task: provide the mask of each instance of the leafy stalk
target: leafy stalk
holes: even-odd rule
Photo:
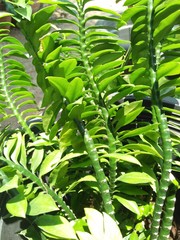
[[[7,163],[9,166],[18,171],[23,175],[29,179],[34,183],[38,185],[41,189],[49,194],[60,206],[65,213],[65,215],[69,218],[67,219],[73,220],[76,218],[74,214],[71,209],[67,205],[62,198],[63,197],[60,197],[51,189],[45,184],[42,182],[40,178],[39,178],[34,174],[27,169],[22,166],[19,164],[12,161],[1,156],[0,155],[0,160],[1,160]]]
[[[160,239],[158,236],[159,235],[161,221],[161,217],[166,197],[166,195],[169,185],[170,181],[170,177],[172,158],[172,150],[170,133],[168,128],[167,119],[165,115],[162,111],[162,105],[159,90],[159,85],[157,77],[157,60],[158,58],[156,48],[154,45],[153,37],[153,33],[154,5],[154,0],[148,0],[148,13],[147,17],[148,21],[147,25],[148,29],[149,51],[149,75],[151,83],[152,108],[154,121],[157,121],[159,125],[159,130],[160,138],[162,146],[163,154],[163,160],[164,158],[162,169],[161,178],[159,186],[159,190],[157,194],[154,211],[152,224],[151,235],[151,240]],[[164,225],[162,226],[162,231],[165,231],[165,228],[169,228],[169,226]]]
[[[82,3],[78,2],[79,10],[78,14],[80,15],[78,16],[79,22],[80,42],[82,60],[85,68],[87,78],[92,89],[92,94],[95,96],[91,96],[94,98],[94,105],[100,106],[98,110],[105,123],[106,131],[108,139],[109,152],[113,154],[116,150],[115,139],[109,127],[109,114],[106,106],[101,96],[101,92],[100,92],[96,83],[94,79],[94,75],[93,75],[91,63],[89,61],[89,57],[90,55],[86,42],[85,21],[84,23],[85,16],[84,12],[83,5]],[[109,159],[110,171],[109,179],[110,187],[110,192],[113,193],[115,186],[116,173],[117,167],[116,160],[115,158],[111,158]]]
[[[17,119],[19,123],[32,140],[34,141],[36,138],[34,134],[31,130],[30,128],[23,117],[22,118],[21,114],[16,106],[17,105],[15,105],[10,92],[8,88],[7,80],[5,71],[6,67],[4,63],[5,62],[3,56],[2,50],[0,48],[0,76],[1,86],[1,90],[5,99],[5,101],[13,113],[13,114]]]

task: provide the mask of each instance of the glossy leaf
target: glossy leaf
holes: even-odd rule
[[[170,62],[162,64],[161,64],[159,68],[158,67],[157,76],[158,79],[162,77],[169,76],[177,75],[180,74],[180,62]]]
[[[42,148],[35,148],[32,155],[30,162],[31,162],[31,169],[33,173],[34,173],[41,163],[43,159],[44,155],[44,149]]]
[[[119,202],[126,208],[132,212],[138,215],[139,214],[140,214],[138,206],[136,202],[131,200],[129,200],[125,198],[115,195],[114,198],[118,200],[118,202]]]
[[[62,155],[63,151],[61,150],[55,150],[48,155],[47,156],[42,163],[40,167],[40,171],[39,175],[40,177],[46,174],[56,167],[58,165],[61,160]]]
[[[27,205],[28,207],[27,199],[21,194],[19,194],[12,198],[7,202],[6,207],[9,212],[12,216],[25,218],[26,217]]]
[[[123,161],[139,165],[140,167],[141,165],[141,163],[134,157],[130,155],[117,153],[111,153],[103,155],[103,157],[108,158],[114,158],[118,160],[116,161],[120,160],[118,161]]]
[[[92,235],[93,239],[104,239],[106,240],[111,239],[118,240],[122,239],[122,236],[120,231],[116,223],[108,214],[104,213],[103,214],[94,209],[90,208],[85,208],[85,213],[87,220],[88,227]]]
[[[16,174],[15,176],[2,186],[0,188],[0,193],[13,189],[16,189],[18,186],[18,182],[19,178]]]
[[[77,77],[77,78],[74,79],[69,83],[66,93],[65,97],[66,96],[70,103],[76,100],[80,97],[82,96],[83,86],[84,85],[82,79]]]
[[[51,196],[45,193],[40,193],[39,195],[32,200],[30,202],[28,206],[27,215],[34,216],[35,216],[46,213],[59,210]]]
[[[72,226],[71,225],[64,217],[55,215],[50,215],[46,214],[48,215],[43,215],[37,218],[36,221],[35,221],[39,228],[43,230],[44,234],[51,238],[53,238],[58,239],[56,238],[65,239],[69,239],[76,240],[77,238],[74,231]]]
[[[147,174],[142,172],[129,172],[131,173],[126,173],[120,176],[120,177],[116,180],[121,181],[125,183],[134,184],[142,184],[153,183],[155,180]]]
[[[51,76],[53,77],[48,77],[48,79],[51,85],[55,87],[59,92],[61,95],[61,96],[65,97],[67,89],[68,89],[69,85],[69,84],[66,78],[58,77],[57,77]]]

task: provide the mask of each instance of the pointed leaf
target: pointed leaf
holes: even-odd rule
[[[180,62],[175,62],[171,61],[171,62],[161,64],[158,69],[157,73],[157,77],[158,79],[165,76],[171,76],[180,74]]]
[[[76,77],[76,78],[72,80],[69,84],[67,89],[66,96],[70,102],[70,103],[73,102],[81,96],[82,96],[83,84],[83,82],[81,78]]]
[[[141,165],[141,164],[136,158],[132,156],[127,154],[113,153],[108,153],[110,154],[106,154],[101,157],[110,158],[114,158],[120,161],[123,161],[139,165],[140,167]]]
[[[154,183],[155,180],[150,176],[146,173],[142,172],[132,172],[124,174],[117,178],[119,179],[116,180],[121,181],[125,183],[134,184],[141,184]]]
[[[26,217],[27,205],[28,205],[27,203],[27,199],[21,194],[18,195],[12,198],[7,202],[6,207],[8,211],[9,211],[12,216],[21,217],[25,218]]]
[[[52,86],[56,88],[59,92],[61,95],[61,96],[65,97],[67,89],[68,89],[69,85],[69,84],[66,78],[58,77],[54,77],[55,76],[51,77],[47,77],[47,78]]]
[[[119,196],[115,195],[114,198],[118,200],[118,202],[119,202],[126,208],[132,212],[138,215],[139,214],[140,214],[138,206],[136,202],[131,200],[129,200],[125,198],[123,198]]]
[[[43,230],[45,234],[46,234],[51,237],[49,238],[62,239],[67,239],[76,240],[77,238],[72,226],[71,225],[64,217],[60,216],[47,215],[43,215],[39,217],[35,220],[35,221],[39,228]]]
[[[123,238],[120,230],[117,224],[107,213],[103,212],[104,222],[104,236],[103,240],[111,240],[109,239],[116,240],[122,240]]]
[[[61,158],[63,151],[57,150],[55,150],[48,155],[47,156],[44,160],[40,168],[40,172],[39,175],[40,177],[46,174],[56,167],[59,163],[61,160]]]
[[[92,208],[85,208],[85,214],[87,219],[88,227],[91,233],[95,240],[96,239],[104,239],[104,231],[103,216],[100,212]]]
[[[38,196],[31,201],[30,202],[28,208],[27,214],[31,216],[37,216],[37,215],[46,213],[59,210],[59,209],[56,205],[54,201],[50,195],[44,193],[40,193]]]
[[[68,60],[64,60],[60,65],[59,63],[59,68],[62,69],[63,69],[64,73],[65,78],[66,77],[74,70],[77,65],[77,60],[75,59],[66,59]]]
[[[16,174],[13,178],[2,186],[0,188],[0,193],[7,191],[11,189],[15,189],[14,188],[16,189],[18,186],[18,179],[19,179],[17,175]]]

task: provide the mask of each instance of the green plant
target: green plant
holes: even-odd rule
[[[172,117],[169,112],[180,113],[172,108],[163,107],[163,99],[168,96],[179,97],[180,80],[179,75],[179,40],[175,38],[179,31],[179,18],[178,1],[146,1],[127,0],[125,5],[132,6],[121,15],[111,10],[97,7],[85,7],[90,0],[77,0],[76,5],[70,1],[57,1],[45,0],[40,2],[50,4],[28,18],[20,17],[19,26],[27,41],[24,47],[17,39],[7,35],[5,29],[1,29],[0,68],[0,107],[1,121],[5,121],[15,115],[21,128],[12,131],[7,127],[1,134],[0,168],[1,182],[0,193],[4,195],[8,191],[8,198],[5,203],[7,211],[13,216],[22,218],[28,227],[20,232],[28,239],[106,239],[167,239],[172,225],[173,209],[176,190],[179,186],[177,181],[172,178],[172,162],[178,172],[179,168],[177,163],[179,140],[179,133],[171,131],[170,126],[171,117],[178,121],[180,116]],[[29,104],[36,106],[34,95],[26,88],[32,85],[30,78],[25,72],[23,65],[12,57],[27,57],[26,51],[32,56],[37,75],[37,83],[43,92],[42,106],[45,110],[43,116],[34,115],[36,107],[28,109]],[[131,51],[129,55],[121,45],[122,41],[118,35],[108,31],[123,26],[130,18],[133,23],[131,38]],[[70,15],[70,19],[57,19],[51,18],[55,10],[59,7]],[[97,215],[97,222],[105,232],[95,237],[96,226],[91,223]],[[104,19],[108,25],[91,25],[93,19]],[[117,232],[117,237],[106,235],[108,221],[110,230]],[[151,107],[144,107],[145,98],[150,99]],[[70,28],[60,29],[62,23],[68,24]],[[151,119],[142,119],[143,114],[149,115]],[[163,19],[167,20],[168,24],[160,24]],[[29,124],[29,119],[40,119]],[[37,132],[32,129],[35,123]],[[147,223],[152,221],[152,228]],[[129,95],[134,97],[131,102]]]

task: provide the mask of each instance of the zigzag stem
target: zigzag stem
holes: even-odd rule
[[[92,164],[96,174],[96,177],[101,195],[103,200],[104,206],[105,211],[113,218],[115,219],[114,216],[114,209],[113,209],[111,197],[108,184],[106,178],[106,177],[102,168],[100,165],[99,161],[99,157],[95,146],[93,140],[89,134],[88,130],[86,129],[85,128],[84,136],[84,140],[88,154],[92,162]]]
[[[40,178],[38,178],[35,174],[31,173],[28,169],[26,169],[22,166],[19,164],[12,162],[12,161],[1,156],[0,159],[2,161],[8,164],[9,166],[18,171],[23,175],[29,179],[34,183],[38,185],[42,190],[46,192],[59,204],[62,209],[62,210],[65,214],[69,220],[73,220],[77,218],[75,216],[74,214],[67,204],[65,203],[63,199],[58,196],[55,192],[42,182]]]
[[[98,111],[99,109],[100,114],[104,121],[106,129],[107,136],[109,144],[109,152],[113,154],[116,150],[115,139],[109,127],[109,114],[104,102],[102,98],[97,85],[94,79],[94,76],[92,72],[92,68],[90,63],[89,60],[90,52],[89,54],[88,48],[86,42],[85,21],[84,22],[85,16],[83,6],[79,1],[78,3],[78,17],[79,23],[80,41],[81,53],[82,59],[86,72],[87,77],[89,81],[90,85],[92,89],[92,93],[95,100],[94,104],[99,107]],[[115,183],[117,172],[116,173],[117,167],[116,160],[115,158],[111,158],[109,159],[110,171],[109,178],[110,190],[111,194],[113,194],[115,187]]]
[[[176,187],[173,185],[172,185],[168,188],[170,188],[170,192],[168,189],[168,196],[166,199],[165,203],[163,216],[162,221],[162,225],[158,238],[158,240],[166,239],[170,238],[169,237],[170,230],[172,226],[173,216],[174,209],[176,197],[175,196],[176,190],[177,192],[177,187]]]
[[[149,75],[151,83],[152,105],[153,120],[159,123],[159,131],[162,148],[163,152],[163,157],[164,161],[162,166],[161,179],[159,185],[159,190],[156,197],[151,232],[151,240],[156,240],[160,238],[158,238],[160,229],[162,212],[166,197],[167,192],[170,182],[170,177],[172,158],[172,150],[170,133],[168,127],[167,120],[165,115],[162,111],[162,104],[159,91],[159,87],[158,80],[156,75],[159,56],[157,55],[157,51],[153,41],[153,28],[154,10],[153,6],[155,1],[151,0],[148,0],[148,12],[147,16],[148,24],[147,22],[148,31],[149,53]],[[165,229],[169,229],[169,226],[163,225],[161,227],[161,231],[165,231]]]
[[[6,101],[7,102],[15,117],[17,118],[18,122],[29,136],[33,142],[36,138],[34,134],[31,130],[27,123],[26,122],[22,117],[13,101],[12,97],[11,96],[7,87],[6,81],[6,77],[5,68],[6,68],[4,64],[3,54],[1,50],[0,48],[0,76],[1,86],[1,90],[4,94]]]

